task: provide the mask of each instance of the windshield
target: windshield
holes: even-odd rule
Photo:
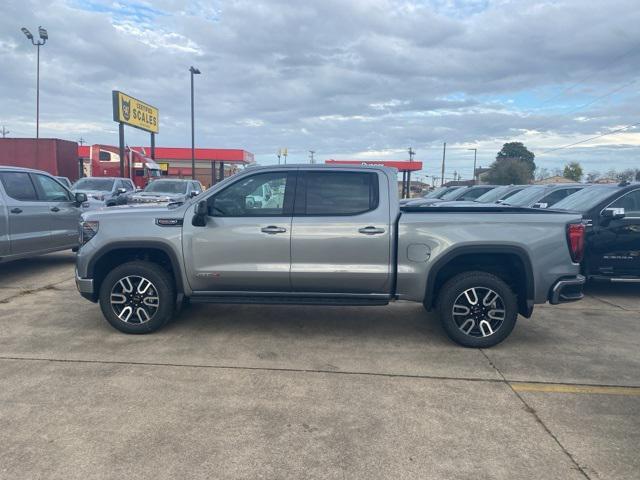
[[[455,188],[455,189],[451,191],[440,197],[443,200],[454,200],[466,190],[466,188]]]
[[[528,187],[510,197],[503,203],[508,205],[519,206],[526,206],[535,203],[536,200],[540,198],[540,195],[549,190],[546,186],[533,186],[532,187]]]
[[[553,209],[570,210],[580,212],[586,212],[611,195],[617,188],[604,185],[595,185],[583,189],[567,197],[553,205]]]
[[[502,186],[494,189],[484,194],[476,199],[477,202],[486,203],[494,203],[500,200],[503,200],[512,196],[513,196],[527,187]]]
[[[454,189],[459,188],[457,187],[440,187],[433,190],[427,194],[422,197],[423,198],[427,199],[440,198],[445,194]]]
[[[493,203],[502,198],[502,197],[508,190],[513,187],[507,186],[501,186],[493,189],[479,196],[475,201],[482,203]]]
[[[101,191],[108,192],[112,191],[114,183],[114,179],[92,178],[84,178],[77,181],[73,186],[73,190],[84,190]]]
[[[187,190],[187,182],[182,181],[166,180],[157,180],[150,183],[144,190],[144,192],[158,193],[179,194],[185,194]]]

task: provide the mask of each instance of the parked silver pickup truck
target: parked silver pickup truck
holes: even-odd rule
[[[7,166],[0,166],[0,263],[26,258],[57,251],[78,248],[78,223],[80,219],[82,206],[87,199],[86,195],[82,193],[74,195],[54,177],[43,171]]]
[[[509,207],[461,208],[398,208],[396,172],[382,167],[290,165],[246,169],[180,206],[156,208],[118,207],[82,215],[80,248],[77,259],[76,283],[83,296],[99,304],[109,324],[126,333],[148,333],[163,326],[182,302],[299,304],[314,305],[382,305],[398,300],[421,302],[428,310],[437,309],[446,333],[457,343],[471,347],[489,347],[505,339],[514,328],[518,314],[530,317],[535,303],[558,303],[581,299],[584,279],[579,273],[584,231],[580,215]],[[271,193],[261,202],[248,201],[267,189]]]

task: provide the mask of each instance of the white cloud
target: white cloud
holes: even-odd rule
[[[160,107],[159,145],[187,145],[190,137],[188,67],[195,64],[203,73],[196,78],[196,137],[199,145],[249,149],[262,161],[274,161],[273,151],[288,144],[293,158],[306,162],[311,148],[319,159],[332,157],[403,158],[409,145],[416,149],[428,172],[437,173],[444,140],[451,147],[447,168],[470,173],[468,145],[479,148],[478,160],[486,166],[504,141],[523,140],[534,152],[571,143],[636,121],[640,113],[640,90],[633,84],[618,94],[570,114],[565,113],[638,76],[640,57],[636,33],[640,18],[637,0],[531,2],[527,0],[498,1],[424,0],[323,0],[293,3],[287,0],[243,0],[188,2],[165,0],[131,2],[106,0],[7,0],[0,18],[0,85],[3,95],[0,123],[16,134],[28,135],[32,129],[35,91],[35,51],[18,29],[20,25],[48,27],[50,40],[42,50],[41,125],[43,134],[98,143],[117,143],[111,116],[110,91],[116,87]],[[540,157],[539,162],[551,167],[577,157],[588,164],[613,161],[636,167],[638,157],[627,146],[640,147],[638,135],[627,131],[594,142]],[[147,135],[128,128],[127,142],[146,143]],[[545,105],[543,100],[586,78],[578,87]]]

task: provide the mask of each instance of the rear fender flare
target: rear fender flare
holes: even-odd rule
[[[457,247],[447,252],[440,257],[436,261],[430,269],[428,274],[424,298],[424,305],[429,310],[433,309],[436,298],[435,294],[436,290],[436,280],[438,273],[452,261],[461,256],[472,254],[516,255],[522,263],[526,279],[525,291],[526,293],[525,304],[521,306],[520,313],[526,317],[530,316],[533,310],[535,295],[535,283],[532,265],[528,253],[521,247],[505,245],[483,245],[481,246],[465,246]]]

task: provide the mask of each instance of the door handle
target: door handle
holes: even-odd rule
[[[23,210],[19,208],[13,208],[11,211],[11,213],[18,214],[22,213]]]
[[[59,208],[54,206],[54,208],[53,206],[50,210],[53,212],[59,212],[60,210]]]
[[[368,226],[366,227],[360,228],[358,231],[363,234],[368,235],[382,234],[385,233],[385,229],[372,226]]]
[[[261,228],[261,232],[271,234],[284,233],[287,231],[286,228],[274,226],[269,226]]]

